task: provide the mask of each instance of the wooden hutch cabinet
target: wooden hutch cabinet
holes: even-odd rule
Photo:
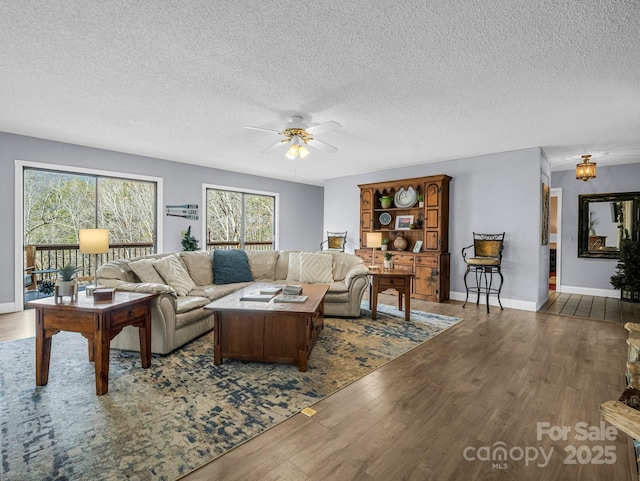
[[[361,191],[360,218],[360,247],[355,253],[364,260],[367,265],[375,264],[382,268],[383,252],[379,249],[375,249],[375,259],[372,259],[372,249],[366,245],[366,232],[381,232],[383,239],[389,239],[388,250],[393,252],[394,269],[406,269],[414,274],[412,289],[412,297],[436,302],[441,302],[449,299],[450,285],[450,255],[448,251],[449,204],[449,185],[451,177],[444,175],[430,176],[359,185]],[[398,237],[404,237],[407,245],[404,249],[398,250],[394,243]],[[422,244],[414,253],[417,243]],[[418,201],[423,197],[423,205]]]

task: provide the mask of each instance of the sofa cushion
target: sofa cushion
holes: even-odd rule
[[[203,297],[191,296],[181,296],[176,301],[176,313],[180,314],[195,309],[206,306],[210,302],[208,298]]]
[[[270,250],[268,251],[246,251],[251,272],[254,280],[274,280],[277,262],[279,257],[279,252]]]
[[[253,280],[246,252],[242,250],[234,249],[229,250],[214,250],[213,262],[214,282],[217,285],[241,282],[249,282]]]
[[[156,261],[152,259],[140,259],[129,263],[130,269],[136,274],[142,283],[167,284],[155,268],[153,264]]]
[[[245,282],[241,283],[234,283],[222,285],[216,285],[212,284],[204,286],[198,286],[188,294],[192,296],[206,297],[211,301],[221,298],[251,284],[251,282]]]
[[[213,284],[213,258],[212,254],[206,251],[185,251],[178,254],[184,263],[191,278],[197,286],[201,286]]]
[[[303,252],[299,254],[300,260],[300,274],[299,281],[305,283],[322,283],[329,284],[333,282],[333,274],[332,269],[333,261],[333,257],[329,254],[314,252]]]
[[[288,254],[289,259],[288,264],[288,269],[287,273],[286,280],[291,281],[300,281],[300,252],[292,252]]]
[[[190,278],[188,273],[176,256],[169,256],[153,261],[153,265],[158,272],[169,286],[173,287],[179,296],[187,296],[190,291],[196,287],[194,281]]]

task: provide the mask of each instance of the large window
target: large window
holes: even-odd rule
[[[155,251],[156,237],[156,182],[119,178],[90,174],[55,171],[25,167],[23,177],[24,246],[36,246],[36,268],[58,268],[67,263],[82,266],[85,275],[93,275],[96,267],[90,263],[91,259],[84,259],[78,252],[78,229],[91,228],[105,228],[109,230],[110,251],[106,257],[130,257]]]
[[[206,188],[206,211],[207,249],[228,249],[238,248],[250,250],[270,250],[275,248],[276,244],[275,214],[277,194],[233,191],[217,188]]]

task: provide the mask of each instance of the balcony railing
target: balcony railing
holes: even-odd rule
[[[36,270],[53,269],[59,269],[68,264],[74,265],[80,269],[77,275],[79,277],[93,277],[98,266],[110,260],[136,257],[153,253],[154,247],[152,243],[111,243],[107,253],[97,255],[97,266],[96,265],[96,255],[80,253],[78,244],[41,244],[35,245],[35,264]],[[25,265],[29,267],[29,259]]]
[[[210,251],[216,249],[241,249],[241,241],[207,241],[207,250]],[[269,241],[245,241],[245,250],[273,250],[273,242]]]
[[[92,254],[80,254],[79,244],[41,244],[35,245],[35,264],[30,264],[28,258],[26,266],[35,265],[37,270],[53,269],[57,270],[68,264],[74,265],[79,268],[77,277],[93,277],[98,266],[108,261],[116,259],[127,259],[150,254],[154,252],[154,245],[150,243],[111,243],[107,253],[97,255],[97,266],[96,262],[96,256]],[[242,244],[238,241],[209,241],[207,245],[207,250],[220,249],[239,249]],[[273,250],[273,243],[269,241],[250,241],[245,243],[245,248],[249,250]]]

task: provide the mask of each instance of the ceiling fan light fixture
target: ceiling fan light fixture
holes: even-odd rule
[[[586,181],[596,177],[596,163],[590,162],[591,154],[586,154],[582,156],[583,162],[576,165],[576,179]]]
[[[301,159],[305,159],[309,154],[310,153],[308,149],[307,149],[303,146],[299,146],[298,151],[298,153]]]
[[[293,144],[288,150],[286,154],[286,157],[291,160],[293,160],[298,156],[299,152],[299,147],[297,144]]]

